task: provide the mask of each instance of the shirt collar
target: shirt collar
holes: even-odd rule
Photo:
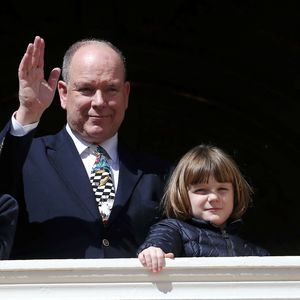
[[[79,135],[70,128],[69,124],[66,124],[66,129],[68,133],[72,139],[79,154],[80,155],[89,148],[93,151],[94,151],[97,145],[92,144],[88,143],[82,139]],[[114,162],[116,162],[118,158],[117,151],[118,139],[118,135],[117,132],[114,136],[101,143],[100,146],[103,147],[110,157],[110,159]]]

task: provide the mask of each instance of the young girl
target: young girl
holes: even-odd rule
[[[154,272],[160,271],[165,263],[165,258],[171,258],[179,256],[195,257],[208,256],[258,256],[269,255],[268,251],[247,242],[238,236],[237,231],[241,224],[241,217],[245,212],[251,199],[252,190],[240,172],[235,162],[219,148],[207,145],[199,145],[189,151],[181,158],[170,179],[163,200],[165,214],[167,218],[152,226],[145,241],[138,250],[138,257],[143,266],[147,267]]]

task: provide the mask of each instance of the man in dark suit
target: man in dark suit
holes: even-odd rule
[[[5,194],[1,194],[0,197],[0,259],[9,259],[10,253],[14,238],[16,228],[18,211],[18,206],[17,202],[14,198],[9,195]]]
[[[60,69],[55,67],[50,73],[48,81],[44,80],[44,40],[37,36],[33,43],[29,44],[19,66],[19,107],[0,134],[2,145],[0,157],[0,168],[5,177],[0,190],[10,192],[18,199],[20,208],[19,224],[11,258],[16,259],[39,258],[110,258],[135,257],[137,248],[143,241],[151,224],[160,218],[159,205],[168,169],[168,165],[157,159],[130,150],[120,143],[118,137],[118,130],[124,118],[128,103],[130,84],[126,80],[125,61],[121,52],[109,42],[96,40],[85,40],[77,42],[69,48],[64,57],[62,72],[63,80],[59,81]],[[95,160],[95,148],[100,144],[108,154],[108,162],[116,195],[107,223],[102,221],[89,177]],[[53,136],[34,137],[39,120],[54,98],[57,86],[62,108],[66,110],[67,124],[60,132]]]

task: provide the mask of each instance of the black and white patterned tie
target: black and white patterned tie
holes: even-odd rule
[[[114,185],[112,180],[111,171],[107,160],[109,156],[105,150],[101,146],[97,146],[97,148],[95,151],[96,159],[92,169],[90,179],[95,196],[102,219],[103,223],[107,223],[112,209],[115,196],[115,190]]]

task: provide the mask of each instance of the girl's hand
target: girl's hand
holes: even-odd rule
[[[138,256],[138,258],[144,267],[148,267],[150,271],[154,272],[158,272],[162,270],[162,269],[165,265],[165,258],[174,258],[174,254],[172,253],[164,253],[161,248],[155,247],[149,247],[141,252]]]

